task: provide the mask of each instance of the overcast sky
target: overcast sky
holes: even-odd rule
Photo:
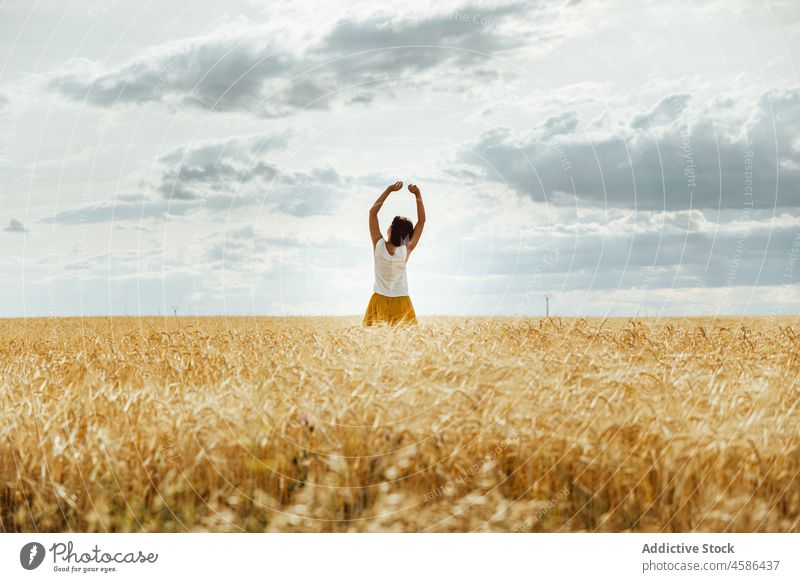
[[[770,314],[800,312],[800,5],[794,0],[691,2],[403,2],[393,11],[374,2],[124,1],[0,2],[0,316],[163,313],[178,305],[181,314],[362,314],[373,288],[372,255],[367,222],[368,208],[385,186],[397,180],[419,184],[428,209],[425,233],[408,266],[411,297],[419,314],[543,314],[546,292],[554,313],[567,315]],[[395,214],[414,216],[413,197],[406,190],[392,195],[380,215],[383,231]]]

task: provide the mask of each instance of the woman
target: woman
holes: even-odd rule
[[[367,307],[363,322],[367,327],[377,323],[404,324],[418,324],[415,313],[408,291],[406,272],[406,264],[410,254],[419,242],[425,222],[425,211],[419,188],[411,183],[407,188],[416,197],[417,223],[415,227],[406,217],[396,216],[387,230],[387,241],[382,238],[377,216],[380,209],[390,193],[402,189],[403,183],[399,181],[388,187],[377,199],[369,212],[369,226],[374,252],[375,277],[373,294]]]

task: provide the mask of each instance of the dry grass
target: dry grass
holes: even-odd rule
[[[552,320],[422,318],[419,330],[360,329],[356,318],[91,318],[0,321],[0,476],[0,523],[3,531],[474,531],[799,531],[800,515],[799,319]]]

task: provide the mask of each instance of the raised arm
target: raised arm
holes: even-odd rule
[[[369,226],[372,243],[374,248],[379,239],[382,237],[377,216],[380,209],[390,193],[401,189],[404,184],[400,181],[399,181],[387,187],[381,195],[376,199],[369,212]]]
[[[417,218],[417,222],[414,228],[412,236],[407,246],[409,252],[413,251],[420,239],[425,223],[426,217],[425,210],[420,191],[417,185],[410,184],[408,187],[409,191],[415,196],[416,200]]]

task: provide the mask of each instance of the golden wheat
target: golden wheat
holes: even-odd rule
[[[218,318],[70,318],[1,321],[0,520],[2,531],[798,531],[800,519],[800,401],[798,318],[614,320],[540,320],[501,318],[422,318],[418,330],[361,329],[357,318]]]

